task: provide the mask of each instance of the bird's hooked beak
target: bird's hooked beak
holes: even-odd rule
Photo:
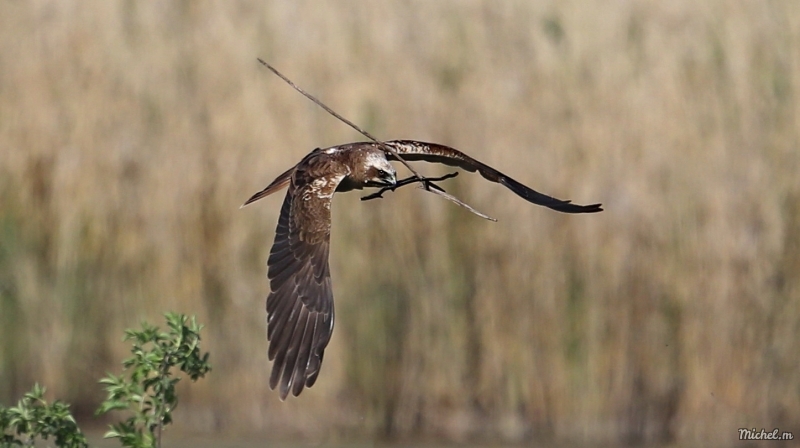
[[[386,184],[386,186],[392,186],[396,185],[397,181],[396,174],[395,172],[386,172],[385,175],[381,176],[381,178]]]
[[[366,184],[367,186],[376,187],[394,187],[397,183],[396,173],[392,170],[393,171],[378,169],[374,176]]]

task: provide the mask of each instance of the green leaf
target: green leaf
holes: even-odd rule
[[[123,446],[138,447],[151,447],[157,439],[156,432],[173,421],[171,413],[178,404],[176,387],[181,378],[175,375],[175,369],[185,372],[194,381],[206,374],[211,368],[208,362],[209,354],[200,352],[200,330],[204,327],[197,324],[196,318],[176,313],[165,313],[168,330],[163,331],[145,322],[141,324],[141,330],[126,329],[124,341],[131,341],[131,356],[122,362],[125,372],[119,376],[109,374],[100,381],[109,396],[97,410],[97,414],[128,409],[132,415],[125,421],[112,426],[105,436],[119,438]]]

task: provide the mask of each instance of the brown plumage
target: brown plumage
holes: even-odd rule
[[[278,176],[270,185],[247,200],[244,206],[288,186],[281,211],[274,241],[268,261],[268,275],[271,291],[267,299],[269,359],[274,361],[270,381],[271,389],[278,387],[281,399],[285,399],[290,392],[296,396],[316,382],[326,346],[330,340],[334,323],[334,307],[328,259],[331,219],[330,205],[334,193],[369,187],[391,186],[397,184],[396,173],[389,160],[397,160],[394,156],[383,151],[375,142],[361,142],[314,150],[293,167]],[[505,186],[529,202],[567,213],[592,213],[602,211],[601,204],[582,206],[548,196],[531,189],[500,172],[450,147],[409,140],[385,142],[406,161],[424,161],[456,166],[471,172],[477,172],[487,179]]]

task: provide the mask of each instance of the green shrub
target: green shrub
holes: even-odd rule
[[[31,391],[25,394],[15,407],[7,408],[0,406],[0,428],[2,428],[2,436],[0,440],[0,446],[4,447],[21,446],[34,446],[37,439],[47,440],[51,437],[55,438],[56,447],[80,447],[84,448],[88,446],[85,437],[80,430],[69,410],[69,405],[57,400],[50,405],[43,399],[45,388],[36,384]]]
[[[175,388],[181,377],[173,375],[176,368],[188,375],[194,382],[212,369],[208,363],[209,353],[202,354],[199,347],[201,325],[197,325],[196,318],[174,313],[166,313],[168,330],[162,333],[159,328],[143,323],[141,330],[125,330],[125,340],[133,340],[132,352],[133,356],[123,361],[124,373],[119,376],[110,374],[99,382],[105,386],[108,396],[96,413],[102,415],[111,411],[126,410],[133,414],[124,421],[111,425],[111,429],[105,433],[105,438],[118,438],[123,446],[135,448],[161,447],[161,437],[164,427],[172,422],[172,413],[179,403]],[[53,436],[57,447],[88,447],[86,440],[69,411],[69,405],[56,400],[51,406],[43,398],[45,389],[37,384],[16,406],[8,409],[0,406],[0,427],[2,431],[0,447],[33,446],[38,438],[46,440]]]
[[[133,340],[132,356],[122,362],[126,372],[121,376],[109,375],[100,381],[105,386],[108,396],[96,413],[103,414],[113,410],[128,410],[134,414],[122,422],[111,425],[111,429],[105,434],[105,438],[119,438],[123,446],[139,448],[161,446],[161,437],[164,426],[172,423],[172,413],[178,405],[178,398],[174,388],[181,378],[171,373],[177,367],[194,381],[203,377],[211,369],[208,361],[209,353],[201,354],[199,347],[201,325],[198,325],[194,317],[190,319],[181,314],[166,313],[168,329],[166,333],[144,322],[141,330],[125,330],[125,340]]]

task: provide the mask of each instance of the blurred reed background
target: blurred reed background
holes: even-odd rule
[[[54,396],[72,403],[86,424],[102,395],[96,381],[127,355],[121,330],[170,310],[198,315],[215,368],[208,379],[184,389],[176,423],[188,431],[262,434],[274,439],[314,441],[404,439],[659,443],[731,445],[742,427],[800,431],[800,1],[395,1],[149,2],[101,1],[0,2],[0,401],[12,403],[37,380]],[[604,202],[605,213],[571,217],[528,204],[503,188],[466,173],[445,186],[500,222],[486,222],[445,201],[410,188],[364,204],[353,194],[336,196],[331,258],[338,324],[317,386],[282,404],[269,389],[264,302],[268,289],[265,264],[283,194],[239,211],[240,203],[314,148],[364,139],[283,84],[255,61],[262,56],[308,90],[382,139],[410,138],[450,144],[544,192],[581,203]],[[443,173],[444,169],[421,165],[423,173]]]

